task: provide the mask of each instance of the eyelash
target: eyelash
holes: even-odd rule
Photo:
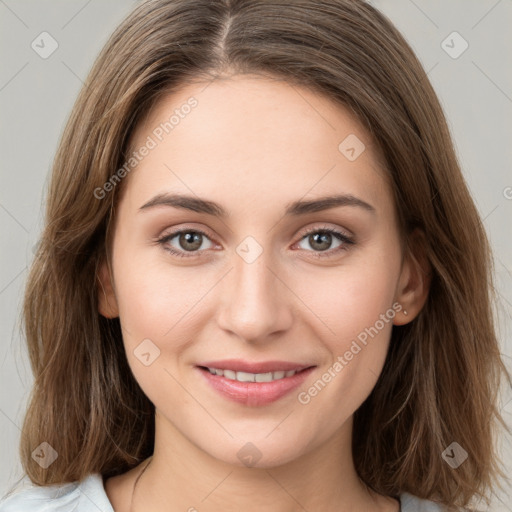
[[[313,257],[320,258],[331,257],[339,252],[348,250],[348,246],[356,244],[355,243],[354,239],[339,231],[333,228],[325,226],[320,228],[316,227],[307,229],[300,238],[299,243],[311,234],[315,233],[330,234],[335,236],[343,244],[334,249],[323,251],[306,251],[313,253]],[[178,235],[185,233],[192,233],[199,234],[209,239],[210,239],[207,233],[199,229],[189,229],[185,228],[166,235],[156,240],[156,242],[164,247],[164,249],[173,255],[181,258],[194,257],[201,251],[190,251],[190,255],[185,252],[176,250],[166,244]]]

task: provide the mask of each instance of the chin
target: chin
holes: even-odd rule
[[[307,443],[299,440],[294,440],[292,436],[285,435],[286,440],[279,436],[272,440],[269,438],[262,437],[261,433],[252,440],[249,435],[243,436],[244,441],[239,438],[232,440],[228,443],[219,443],[213,451],[211,445],[202,447],[210,456],[227,464],[243,468],[242,467],[264,469],[269,469],[285,465],[301,457],[306,450]]]

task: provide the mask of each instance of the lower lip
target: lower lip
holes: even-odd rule
[[[312,367],[308,368],[290,377],[287,377],[269,382],[242,382],[235,380],[212,374],[207,370],[197,367],[197,368],[207,381],[209,385],[223,396],[233,401],[249,406],[260,406],[268,404],[278,400],[291,392],[302,384],[308,376],[315,369]]]

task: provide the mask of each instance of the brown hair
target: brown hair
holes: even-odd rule
[[[432,269],[430,294],[422,311],[411,323],[394,329],[384,369],[370,396],[354,414],[353,458],[360,478],[377,493],[396,496],[404,491],[451,506],[465,506],[473,495],[483,497],[502,473],[495,445],[498,421],[506,428],[496,402],[502,376],[510,377],[502,361],[493,323],[492,259],[484,229],[460,170],[442,109],[424,71],[408,44],[385,16],[361,0],[151,0],[138,5],[112,35],[92,69],[72,111],[55,159],[47,202],[46,224],[27,285],[24,307],[25,330],[35,381],[23,428],[20,450],[23,467],[34,484],[45,485],[79,480],[94,471],[108,477],[125,472],[153,453],[154,407],[133,378],[125,357],[119,319],[107,319],[98,314],[98,267],[109,254],[109,233],[123,181],[101,200],[93,194],[125,163],[133,130],[160,97],[192,81],[232,74],[257,73],[306,87],[348,107],[369,131],[385,158],[405,242],[414,229],[424,232],[425,254]],[[45,440],[60,454],[53,464],[43,470],[31,457],[31,452]],[[440,456],[454,440],[468,452],[469,458],[455,471]]]

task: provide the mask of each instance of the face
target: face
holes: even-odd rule
[[[102,314],[120,317],[128,362],[143,391],[156,406],[158,423],[217,459],[240,465],[245,451],[259,458],[259,466],[284,464],[321,445],[341,431],[374,387],[385,361],[393,324],[405,322],[402,311],[410,272],[404,263],[391,191],[373,141],[348,110],[308,90],[265,78],[245,76],[190,85],[160,101],[134,134],[132,149],[139,151],[140,161],[124,180],[122,195],[116,215],[112,254],[112,280],[104,278],[107,295],[99,301]],[[338,200],[322,201],[336,195]]]

